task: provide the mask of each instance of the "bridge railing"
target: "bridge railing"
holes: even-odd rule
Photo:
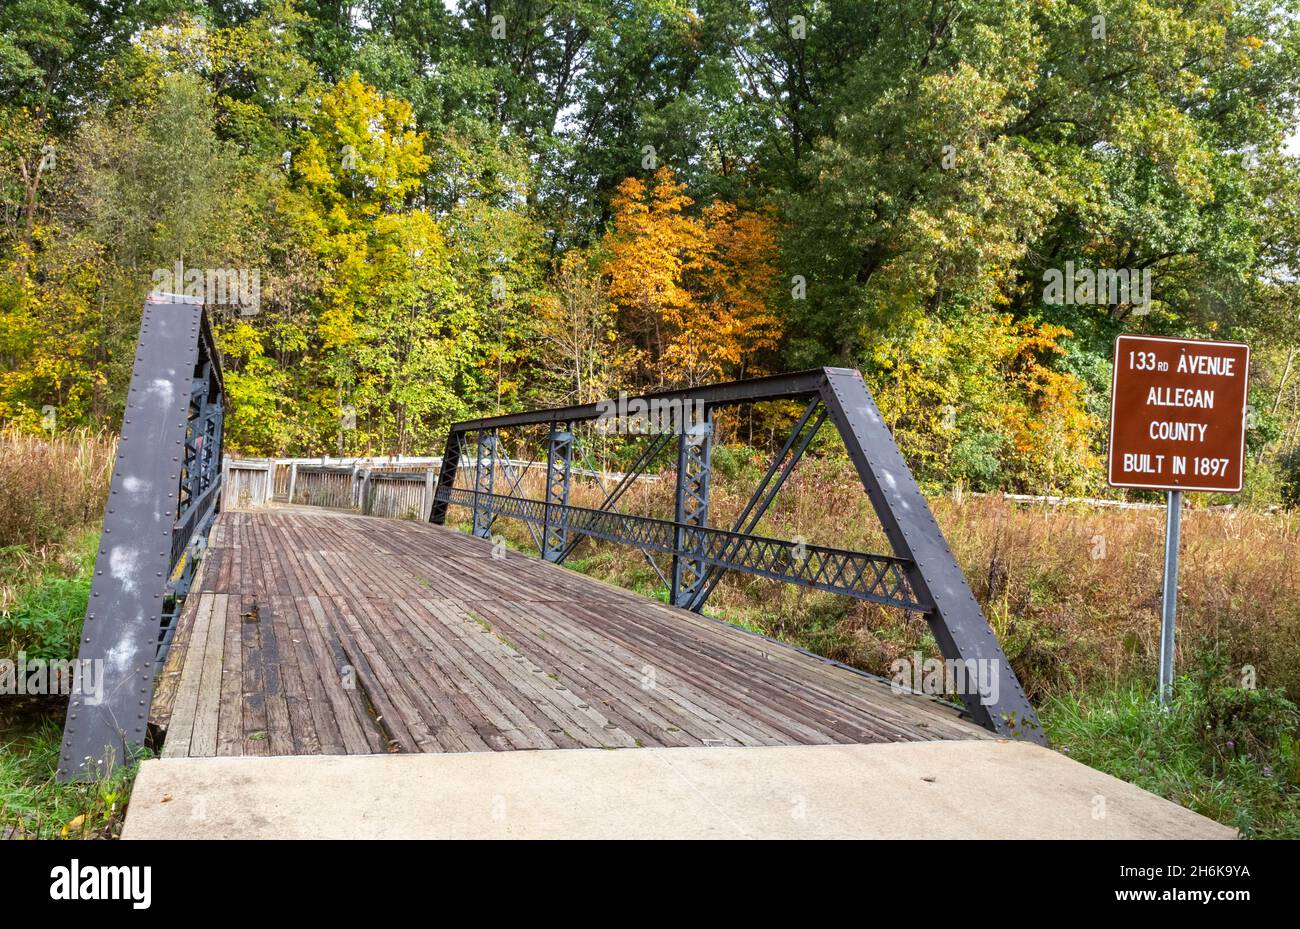
[[[225,396],[220,364],[203,305],[185,297],[151,296],[144,309],[81,641],[57,769],[61,781],[95,776],[126,759],[144,741],[154,678],[222,496],[222,432]]]
[[[443,524],[452,505],[467,509],[473,535],[491,539],[497,517],[513,518],[526,525],[542,558],[560,564],[588,536],[637,547],[665,585],[670,604],[700,612],[725,572],[733,571],[844,595],[924,615],[945,658],[977,673],[991,686],[962,689],[961,699],[973,720],[1004,736],[1044,742],[1038,719],[869,393],[859,371],[825,368],[790,374],[662,392],[639,397],[464,421],[451,426],[441,464],[430,520]],[[777,494],[822,427],[828,422],[838,433],[857,472],[890,552],[868,553],[775,538],[756,533]],[[801,401],[803,411],[730,527],[713,526],[710,520],[715,416],[735,416],[733,409],[771,401]],[[602,485],[595,506],[578,506],[572,498],[575,468],[590,445],[613,432],[634,448],[635,462],[613,486]],[[673,483],[672,516],[626,512],[629,488],[641,473],[664,466]],[[539,497],[526,494],[524,476],[507,455],[526,445],[539,449],[546,468]]]

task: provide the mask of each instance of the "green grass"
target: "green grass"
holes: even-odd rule
[[[14,697],[0,697],[0,727],[4,732],[0,746],[0,838],[99,838],[116,836],[137,765],[122,768],[96,783],[60,784],[55,779],[62,729],[62,707],[58,698],[47,697],[16,702]],[[0,657],[15,659],[21,651],[28,660],[75,658],[90,589],[99,531],[87,529],[59,547],[58,557],[28,561],[25,573],[18,581],[14,606],[0,617]]]
[[[62,729],[60,723],[46,720],[31,725],[17,733],[10,733],[0,748],[0,839],[114,838],[119,834],[131,786],[138,768],[138,759],[131,764],[117,769],[112,775],[94,782],[62,784],[55,779]]]
[[[1247,838],[1300,838],[1300,756],[1292,733],[1283,728],[1273,745],[1247,752],[1243,738],[1227,738],[1210,723],[1216,703],[1223,698],[1192,677],[1179,680],[1175,698],[1167,710],[1159,708],[1149,687],[1127,682],[1081,696],[1068,694],[1052,697],[1040,709],[1040,715],[1053,746],[1070,757],[1239,830]],[[1218,688],[1218,694],[1233,693],[1230,689]]]
[[[21,650],[29,658],[56,659],[77,657],[77,644],[89,596],[99,530],[87,530],[72,539],[62,559],[42,564],[35,573],[21,584],[13,608],[6,614],[0,615],[0,657],[16,657]]]

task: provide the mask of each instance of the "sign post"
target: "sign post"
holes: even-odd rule
[[[1166,545],[1162,594],[1161,628],[1159,657],[1159,699],[1162,705],[1167,703],[1172,692],[1175,642],[1174,638],[1182,495],[1182,490],[1169,490],[1168,494],[1166,522]]]
[[[1176,599],[1182,496],[1184,491],[1233,493],[1242,490],[1249,349],[1244,343],[1205,341],[1121,334],[1115,344],[1107,482],[1112,486],[1163,490],[1167,492],[1166,540],[1161,618],[1159,684],[1160,702],[1166,704],[1173,689]]]

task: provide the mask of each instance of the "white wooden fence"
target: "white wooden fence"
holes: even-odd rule
[[[414,457],[396,456],[380,458],[306,458],[226,459],[223,463],[223,498],[228,508],[248,509],[281,503],[355,510],[367,515],[407,519],[428,520],[442,457]],[[574,476],[598,478],[611,487],[624,477],[621,473],[572,468]],[[508,460],[501,462],[512,470],[545,469],[545,462]],[[461,469],[473,469],[475,461],[466,455],[460,462]],[[641,475],[638,480],[656,482],[656,475]]]

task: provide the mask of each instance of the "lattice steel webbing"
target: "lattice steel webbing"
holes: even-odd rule
[[[696,598],[704,582],[707,565],[699,548],[702,539],[685,531],[687,527],[707,527],[708,520],[711,479],[711,455],[713,432],[711,412],[706,410],[704,420],[693,424],[679,435],[677,477],[675,492],[675,521],[679,528],[673,552],[670,599],[675,606],[687,606]]]
[[[568,546],[568,532],[563,517],[563,508],[568,505],[570,497],[574,435],[565,424],[553,424],[547,440],[546,472],[545,483],[546,505],[541,542],[539,546],[542,557],[549,561],[558,561]]]
[[[482,504],[483,495],[493,494],[496,465],[497,438],[494,430],[480,436],[477,441],[472,510],[472,531],[475,536],[486,538],[491,536],[492,512]]]
[[[732,531],[743,538],[755,529],[828,416],[819,397],[814,397],[789,434],[782,448],[773,458],[766,472],[734,523]],[[724,567],[711,565],[692,598],[681,604],[699,613],[725,572]],[[819,413],[814,421],[814,413]]]
[[[652,434],[649,441],[644,444],[634,462],[622,475],[613,489],[607,489],[597,470],[592,467],[588,456],[587,463],[603,496],[603,500],[597,509],[618,512],[617,503],[632,486],[638,477],[642,476],[646,469],[667,446],[673,438],[670,434]],[[650,567],[654,570],[660,581],[666,587],[670,587],[670,581],[653,557],[652,553],[641,548],[641,553]],[[557,559],[557,563],[562,563],[587,536],[583,534],[576,534],[569,542],[567,546]]]
[[[493,459],[493,466],[501,471],[502,476],[509,482],[509,495],[521,495],[525,468],[516,466],[510,457],[509,452],[499,434],[494,434],[493,439],[493,447],[496,453]],[[540,553],[543,550],[544,531],[538,531],[532,522],[526,522],[529,533]],[[488,536],[495,524],[496,513],[488,515]]]
[[[923,613],[931,608],[914,596],[906,576],[907,561],[891,556],[870,554],[744,534],[714,528],[684,525],[672,521],[570,505],[562,507],[567,531],[668,555],[677,553],[679,541],[686,553],[706,564],[845,595],[875,603]],[[545,501],[497,494],[479,495],[480,505],[502,516],[540,524],[545,518]],[[474,492],[455,487],[447,492],[446,500],[450,505],[474,506]]]

